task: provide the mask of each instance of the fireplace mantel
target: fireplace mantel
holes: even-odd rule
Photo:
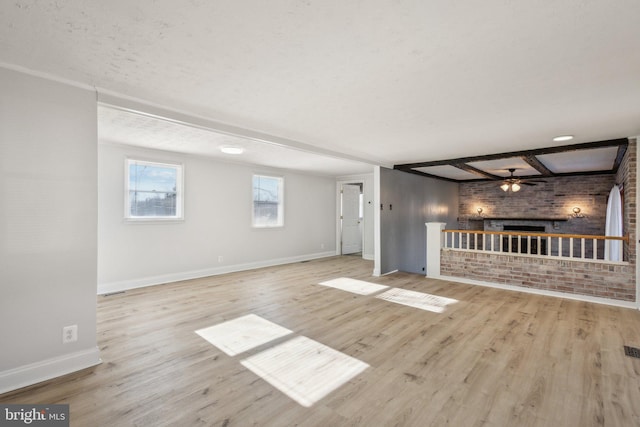
[[[568,217],[543,218],[539,218],[517,217],[477,217],[478,220],[491,221],[535,221],[548,222],[567,221]],[[475,219],[474,217],[469,219]]]
[[[567,222],[570,218],[568,217],[495,217],[471,216],[467,218],[467,229],[490,231],[503,231],[505,226],[535,226],[544,227],[545,233],[558,232],[561,227],[561,223]]]

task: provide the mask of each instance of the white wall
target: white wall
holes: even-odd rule
[[[0,68],[0,343],[0,393],[98,363],[99,357],[96,341],[97,166],[97,112],[94,92]],[[78,325],[78,342],[62,345],[62,327],[73,324]]]
[[[335,179],[217,161],[203,157],[184,155],[129,146],[101,143],[98,149],[99,155],[98,288],[101,293],[263,266],[335,255]],[[124,161],[126,156],[162,161],[182,162],[184,166],[185,201],[183,222],[140,224],[125,223],[123,219]],[[251,227],[252,195],[252,173],[264,173],[285,177],[285,224],[283,228],[257,229]],[[218,256],[223,256],[223,262],[218,262]]]

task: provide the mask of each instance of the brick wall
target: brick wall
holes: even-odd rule
[[[598,263],[508,255],[500,255],[476,252],[441,250],[441,275],[446,276],[459,277],[512,286],[530,288],[628,301],[635,301],[635,265]]]
[[[616,183],[623,186],[623,233],[629,234],[629,242],[624,243],[624,259],[629,261],[634,266],[636,262],[636,222],[637,168],[637,140],[631,139],[626,153],[622,161],[616,176]]]
[[[604,235],[607,198],[612,186],[616,183],[623,185],[624,232],[629,235],[629,243],[624,248],[625,263],[590,262],[514,255],[493,254],[478,252],[443,249],[441,253],[441,272],[443,276],[460,277],[510,286],[530,288],[628,301],[636,301],[636,244],[636,202],[637,142],[632,138],[617,174],[579,177],[545,178],[546,182],[533,187],[525,186],[519,193],[504,193],[495,182],[464,183],[460,185],[460,229],[468,229],[472,223],[478,224],[477,207],[482,207],[484,217],[542,218],[557,217],[569,217],[574,206],[579,206],[587,218],[573,218],[558,223],[557,233]]]
[[[607,200],[610,191],[616,181],[616,177],[610,174],[604,175],[550,178],[544,178],[545,183],[539,183],[535,186],[525,186],[517,193],[505,192],[501,190],[498,182],[483,182],[461,183],[459,193],[459,229],[475,229],[479,228],[476,224],[479,219],[477,212],[478,206],[483,209],[482,216],[486,218],[518,218],[522,219],[549,218],[560,218],[555,229],[547,232],[571,234],[604,235]],[[578,206],[585,218],[572,218],[572,208]]]

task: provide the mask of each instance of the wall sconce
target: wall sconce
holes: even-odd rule
[[[582,214],[581,213],[581,208],[576,206],[577,207],[573,207],[572,211],[573,213],[571,216],[575,218],[582,218],[586,217]]]
[[[478,214],[478,216],[482,216],[483,208],[479,207],[476,210]]]

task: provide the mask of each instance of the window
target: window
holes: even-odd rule
[[[253,175],[253,227],[282,227],[284,222],[283,213],[283,186],[284,182],[283,178],[259,175]]]
[[[131,159],[127,159],[126,166],[125,219],[183,219],[182,204],[183,200],[182,177],[182,165],[150,162]]]

